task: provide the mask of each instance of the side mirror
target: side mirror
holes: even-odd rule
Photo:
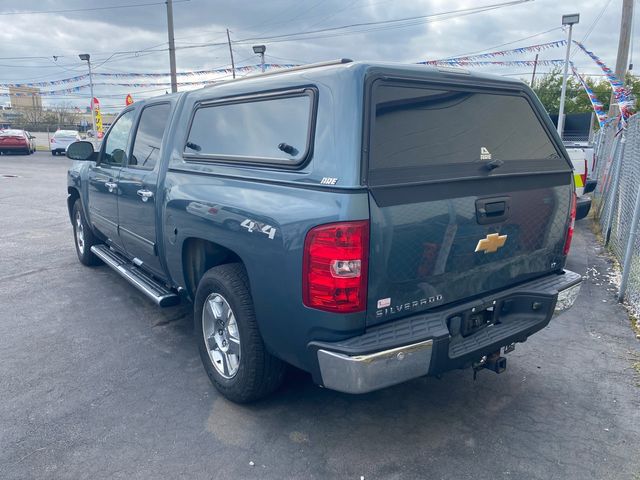
[[[66,156],[73,160],[87,161],[94,160],[94,148],[92,142],[82,141],[76,141],[68,146],[66,150]]]

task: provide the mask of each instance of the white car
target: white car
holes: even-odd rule
[[[57,130],[50,140],[50,147],[52,155],[65,154],[68,146],[72,143],[81,140],[78,130]]]

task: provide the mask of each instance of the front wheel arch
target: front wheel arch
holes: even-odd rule
[[[76,201],[76,200],[80,199],[80,194],[78,190],[76,188],[72,187],[68,187],[68,195],[67,199],[68,213],[70,221],[73,221],[73,208]]]

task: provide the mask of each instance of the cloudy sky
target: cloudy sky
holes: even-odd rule
[[[474,13],[468,9],[504,3],[509,0],[246,0],[242,1],[174,0],[174,21],[178,72],[222,68],[230,65],[225,29],[230,29],[236,65],[255,65],[259,60],[250,46],[261,43],[267,46],[266,63],[303,63],[343,57],[361,60],[412,62],[507,49],[563,39],[566,35],[560,27],[562,13],[581,13],[580,24],[574,28],[574,39],[581,40],[613,69],[615,64],[622,0],[533,0]],[[80,0],[0,0],[0,84],[61,80],[86,73],[86,64],[77,59],[79,53],[90,53],[96,73],[168,73],[169,66],[165,4],[159,0],[106,0],[99,2]],[[125,87],[98,85],[95,92],[107,112],[122,109],[127,92],[137,99],[164,93],[165,86]],[[89,95],[88,88],[77,92],[46,98],[45,104],[87,105]],[[481,71],[530,78],[531,67],[483,67]],[[598,68],[582,52],[576,51],[571,58],[584,74],[599,74]],[[127,79],[95,78],[95,82],[169,82],[168,77],[150,79],[140,78]],[[541,52],[540,59],[560,59],[565,56],[562,48]],[[51,90],[85,85],[86,79],[75,83],[40,88]],[[535,53],[503,58],[511,60],[533,60]],[[421,17],[402,22],[381,24],[375,22]],[[365,26],[331,29],[354,24],[369,24]],[[194,77],[179,77],[179,81],[194,81]],[[8,104],[8,97],[0,97],[0,104]],[[123,5],[134,6],[130,8],[109,8]],[[548,66],[537,71],[549,71]]]

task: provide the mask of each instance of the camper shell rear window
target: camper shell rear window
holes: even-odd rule
[[[376,185],[410,183],[486,175],[491,169],[487,164],[494,161],[500,166],[495,173],[536,172],[568,167],[561,152],[551,138],[540,117],[528,98],[518,91],[480,90],[462,87],[437,86],[421,83],[378,80],[373,82],[371,94],[368,170],[369,184]]]

